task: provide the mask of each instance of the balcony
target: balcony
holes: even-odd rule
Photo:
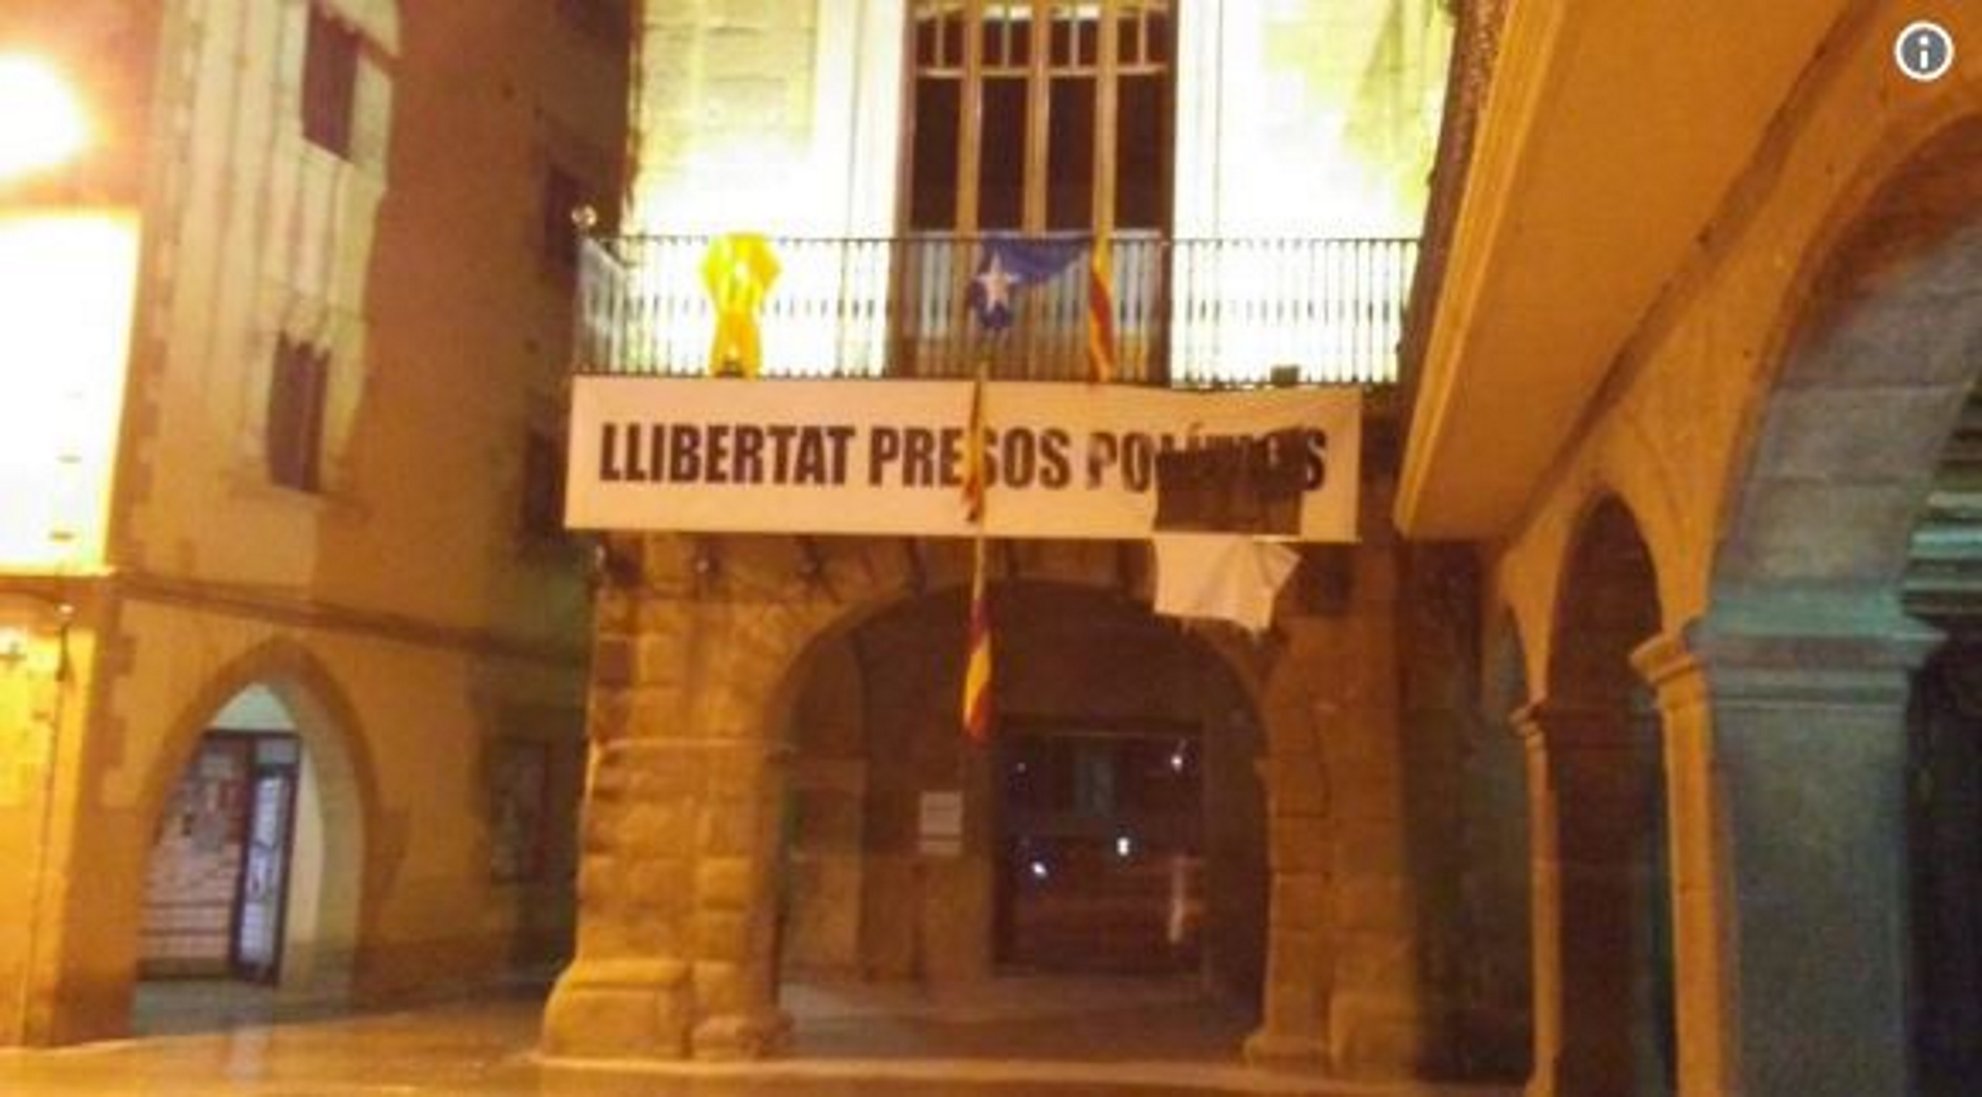
[[[1367,385],[1392,383],[1418,242],[1411,239],[1178,239],[1122,234],[1111,245],[1117,382],[1187,388],[1214,388],[1278,383]],[[995,379],[1076,381],[1086,377],[1088,285],[1085,238],[1058,238],[1082,254],[1057,274],[1014,292],[1012,325],[1000,332],[983,331],[965,301],[984,259],[982,238],[920,235],[889,239],[769,238],[779,273],[759,312],[763,377],[970,377],[981,360]],[[714,237],[656,235],[589,238],[581,246],[576,369],[588,374],[707,375],[716,314],[702,276]]]

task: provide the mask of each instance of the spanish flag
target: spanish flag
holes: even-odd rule
[[[965,465],[962,488],[966,519],[974,526],[973,571],[968,619],[966,657],[962,701],[962,724],[967,738],[978,745],[988,742],[991,725],[992,640],[987,595],[987,547],[985,533],[986,476],[985,367],[980,363],[972,391],[965,450]]]
[[[1116,350],[1110,245],[1106,236],[1096,237],[1091,251],[1088,278],[1087,353],[1087,380],[1091,383],[1106,383],[1114,378],[1116,370]]]

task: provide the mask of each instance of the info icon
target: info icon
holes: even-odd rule
[[[1931,21],[1919,20],[1905,27],[1894,41],[1894,58],[1901,73],[1911,80],[1924,83],[1938,80],[1950,70],[1955,57],[1955,44],[1952,36],[1945,28]]]

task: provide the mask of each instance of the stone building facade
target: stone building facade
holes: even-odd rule
[[[487,982],[563,955],[569,941],[587,613],[580,561],[540,491],[553,483],[575,260],[569,207],[617,188],[624,123],[626,9],[609,3],[401,5],[388,0],[160,0],[135,4],[12,3],[0,17],[0,45],[64,74],[92,130],[82,158],[45,174],[0,182],[0,217],[8,226],[107,222],[126,233],[118,261],[96,272],[130,293],[93,315],[60,311],[52,336],[22,304],[34,281],[10,281],[4,322],[10,425],[56,424],[44,441],[0,450],[9,485],[0,591],[0,843],[0,1042],[46,1044],[122,1035],[154,942],[175,938],[166,897],[147,895],[148,862],[161,835],[197,821],[176,793],[203,744],[245,726],[287,742],[290,829],[280,865],[288,902],[279,958],[258,970],[287,993],[369,1000]],[[118,336],[88,361],[97,389],[41,390],[32,379],[69,367],[86,332]],[[7,256],[47,274],[87,256],[69,235]],[[212,842],[241,841],[244,816],[223,820]]]
[[[1058,871],[1013,853],[1015,743],[1028,739],[1159,726],[1200,752],[1205,879],[1201,974],[1207,986],[1258,1011],[1247,1055],[1346,1077],[1516,1077],[1528,1048],[1525,838],[1518,745],[1480,717],[1476,563],[1468,551],[1406,546],[1388,531],[1397,464],[1396,404],[1373,372],[1357,544],[1309,547],[1265,634],[1156,618],[1149,610],[1153,566],[1146,542],[1001,540],[990,549],[998,654],[994,746],[967,745],[958,726],[970,544],[946,537],[617,529],[602,533],[590,693],[591,769],[582,828],[578,948],[545,1009],[544,1050],[560,1058],[745,1057],[776,1053],[790,1036],[777,991],[785,974],[956,983],[1011,971],[1014,873]],[[1305,254],[1318,238],[1414,235],[1451,27],[1439,4],[1064,3],[775,2],[647,4],[635,54],[632,159],[621,234],[599,239],[579,368],[632,388],[638,376],[713,373],[703,277],[724,233],[753,233],[784,262],[762,317],[763,380],[692,382],[775,390],[785,377],[826,377],[885,390],[895,376],[943,376],[940,338],[889,328],[926,255],[962,276],[982,231],[1061,232],[1077,237]],[[1145,69],[1163,72],[1161,216],[1142,225],[1130,176],[1055,177],[1055,119],[1087,108],[992,88],[1094,78],[1100,71],[1092,133],[1134,109],[1129,82]],[[1274,361],[1258,352],[1270,322],[1216,326],[1199,375],[1171,362],[1173,384],[1263,384]],[[953,844],[928,843],[931,794],[960,813]],[[1060,377],[1069,360],[1043,351],[1026,366]],[[945,79],[985,110],[953,114]],[[1100,144],[1092,164],[1147,153]]]
[[[1525,745],[1533,856],[1533,1093],[1837,1094],[1968,1093],[1977,1077],[1978,923],[1974,722],[1967,696],[1973,618],[1972,440],[1976,363],[1977,19],[1961,4],[1808,3],[1759,5],[1490,5],[1464,79],[1471,105],[1449,132],[1414,330],[1415,403],[1395,511],[1405,536],[1475,540],[1485,567],[1485,648],[1515,653],[1495,712]],[[1936,19],[1959,43],[1952,71],[1931,82],[1909,79],[1894,61],[1904,27]]]

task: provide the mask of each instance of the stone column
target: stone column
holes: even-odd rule
[[[680,539],[648,538],[638,551],[645,574],[603,594],[597,611],[590,721],[592,757],[583,819],[577,953],[547,1005],[543,1043],[547,1054],[583,1057],[732,1058],[772,1054],[786,1041],[790,1022],[775,1006],[775,898],[784,751],[773,740],[772,699],[796,645],[795,618],[769,602],[725,598],[710,591],[706,560],[684,558]]]
[[[1645,889],[1653,880],[1643,859],[1655,762],[1646,755],[1651,747],[1626,698],[1612,700],[1540,701],[1519,710],[1512,719],[1528,747],[1534,974],[1534,1072],[1527,1092],[1538,1097],[1608,1092],[1645,1071],[1657,1018],[1656,973],[1643,968]]]
[[[1680,759],[1691,788],[1685,839],[1689,847],[1708,845],[1718,855],[1713,884],[1724,889],[1716,913],[1725,935],[1718,1013],[1688,1027],[1707,1049],[1691,1064],[1706,1072],[1714,1054],[1727,1080],[1719,1090],[1696,1078],[1688,1091],[1738,1093],[1748,1097],[1851,1097],[1908,1092],[1905,717],[1912,677],[1939,637],[1890,608],[1830,607],[1819,616],[1804,599],[1722,607],[1682,632],[1690,660],[1652,649],[1641,663],[1664,669],[1661,697],[1697,710],[1695,742],[1675,749],[1704,751],[1705,758]],[[1696,1030],[1711,1020],[1719,1031],[1709,1038]],[[1715,992],[1688,979],[1689,994]]]
[[[1331,864],[1326,768],[1319,750],[1296,751],[1283,744],[1258,765],[1266,796],[1269,879],[1266,968],[1260,1027],[1244,1041],[1247,1061],[1264,1064],[1322,1066],[1329,1064],[1329,1022],[1334,958],[1329,922]]]
[[[1509,717],[1524,746],[1526,755],[1531,877],[1533,1074],[1527,1092],[1534,1097],[1552,1097],[1557,1091],[1555,1080],[1562,1039],[1561,997],[1562,985],[1562,959],[1560,946],[1561,892],[1557,844],[1558,810],[1540,704],[1524,705]]]
[[[1729,1039],[1734,1007],[1724,914],[1734,900],[1721,839],[1725,817],[1715,770],[1714,730],[1706,670],[1677,636],[1661,636],[1635,650],[1631,663],[1655,692],[1664,731],[1663,756],[1666,779],[1674,935],[1679,1092],[1687,1097],[1712,1097],[1735,1092]]]

